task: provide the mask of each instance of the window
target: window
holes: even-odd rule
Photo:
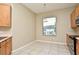
[[[43,18],[43,34],[46,35],[56,35],[56,17],[51,17],[47,18]]]

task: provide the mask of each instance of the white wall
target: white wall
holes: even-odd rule
[[[36,38],[37,40],[50,41],[54,42],[65,43],[66,41],[66,34],[77,34],[72,30],[70,24],[71,26],[70,21],[70,15],[73,9],[73,7],[71,8],[69,8],[57,10],[44,13],[41,13],[37,15],[36,20]],[[48,17],[49,16],[56,16],[57,17],[57,21],[56,32],[56,36],[43,36],[42,31],[42,18],[44,17]]]
[[[13,40],[12,38],[13,42],[13,50],[17,49],[17,48],[21,47],[26,44],[34,40],[35,40],[35,14],[22,5],[20,4],[12,4],[12,32]]]

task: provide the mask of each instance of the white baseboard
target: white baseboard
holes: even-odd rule
[[[47,43],[52,43],[57,44],[66,45],[66,43],[56,42],[49,41],[39,40],[35,40],[37,41]]]
[[[22,46],[19,48],[12,51],[12,54],[15,53],[15,52],[20,50],[34,43],[35,42],[37,41],[33,41],[29,43],[24,45],[25,46]]]

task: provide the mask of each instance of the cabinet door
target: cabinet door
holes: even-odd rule
[[[77,18],[79,15],[79,5],[77,5],[75,9],[75,17]]]
[[[0,45],[0,56],[1,54],[1,43]]]
[[[77,40],[76,47],[76,54],[79,55],[79,40]]]
[[[1,42],[0,53],[2,55],[6,55],[6,47],[5,49],[6,45],[5,47],[5,41],[3,42]]]
[[[10,38],[6,40],[6,55],[10,55],[12,50],[12,39]]]
[[[77,26],[76,23],[75,14],[75,10],[74,10],[71,15],[71,26],[74,30]]]
[[[0,4],[0,26],[10,26],[10,5],[2,4]]]

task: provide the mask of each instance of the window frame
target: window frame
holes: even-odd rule
[[[42,17],[42,32],[43,36],[56,36],[57,34],[57,17],[55,16],[50,16],[46,17]],[[51,18],[54,17],[56,18],[56,30],[55,34],[49,35],[44,34],[44,30],[43,21],[45,18]]]

